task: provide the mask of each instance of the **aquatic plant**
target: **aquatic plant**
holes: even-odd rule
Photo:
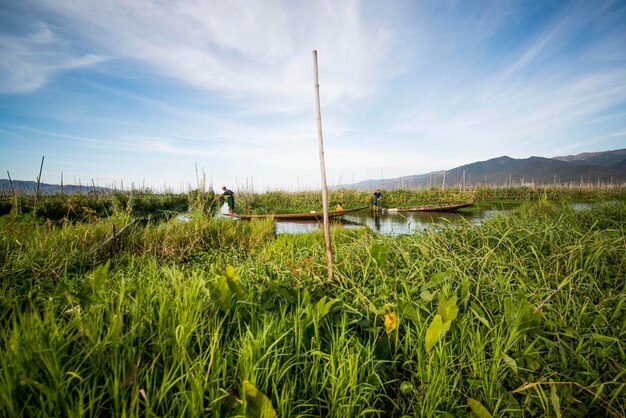
[[[626,203],[613,203],[579,211],[545,201],[487,221],[480,225],[465,224],[398,237],[377,235],[368,229],[333,229],[336,282],[327,283],[322,233],[274,237],[272,222],[249,223],[194,216],[189,223],[140,224],[110,252],[87,263],[75,263],[111,229],[106,221],[60,227],[21,217],[0,223],[2,254],[0,337],[0,409],[8,416],[174,416],[189,415],[308,416],[467,416],[624,416],[626,395],[623,384],[626,294]],[[61,258],[60,266],[50,262],[44,275],[40,267],[47,254]]]

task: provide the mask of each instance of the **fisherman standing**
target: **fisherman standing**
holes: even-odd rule
[[[373,193],[373,197],[372,199],[374,207],[374,211],[379,211],[380,209],[380,201],[382,197],[382,195],[380,191],[380,189],[375,189],[377,190]]]
[[[226,187],[227,186],[222,186],[223,193],[220,196],[220,198],[226,197],[227,199],[228,208],[229,214],[231,217],[234,213],[235,203],[234,196],[234,192]]]

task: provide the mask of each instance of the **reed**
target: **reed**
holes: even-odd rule
[[[398,237],[380,236],[367,229],[333,229],[335,283],[327,283],[322,233],[274,237],[272,222],[247,223],[193,216],[189,223],[139,224],[106,259],[77,263],[90,246],[106,236],[111,225],[105,221],[51,227],[36,218],[0,221],[2,256],[0,336],[0,408],[6,416],[232,416],[274,411],[278,416],[462,416],[487,412],[492,416],[622,416],[626,414],[623,375],[625,356],[626,203],[611,203],[576,212],[546,199],[477,225],[461,224]],[[41,264],[47,253],[60,257],[62,266]]]

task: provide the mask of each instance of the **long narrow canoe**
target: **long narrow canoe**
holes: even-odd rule
[[[433,205],[413,206],[409,207],[389,208],[383,208],[378,211],[384,213],[407,212],[431,212],[454,211],[459,209],[473,205],[473,201],[467,201],[469,202],[457,203],[452,203]]]
[[[233,217],[241,219],[251,219],[272,218],[276,220],[314,220],[323,221],[323,212],[311,212],[309,213],[278,214],[234,214]],[[346,214],[355,212],[367,209],[367,207],[361,207],[359,208],[346,209],[342,211],[329,211],[329,218],[331,219],[340,217]]]

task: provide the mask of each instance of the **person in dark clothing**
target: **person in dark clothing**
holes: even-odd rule
[[[380,201],[382,197],[382,194],[381,194],[379,189],[377,189],[373,194],[372,202],[373,202],[374,207],[374,211],[379,211],[380,209]]]
[[[231,217],[234,213],[235,203],[234,196],[234,192],[226,187],[227,186],[222,186],[223,194],[222,192],[221,198],[226,197],[228,206],[229,214]]]

